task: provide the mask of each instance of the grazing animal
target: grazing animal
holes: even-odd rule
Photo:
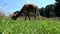
[[[30,14],[28,13],[33,13],[34,15],[34,19],[36,19],[37,12],[38,8],[35,4],[25,4],[21,10],[16,12],[15,11],[12,17],[13,20],[16,20],[23,12],[25,15],[25,21],[27,17],[28,17],[30,21]]]

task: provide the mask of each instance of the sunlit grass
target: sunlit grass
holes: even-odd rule
[[[11,20],[13,19],[6,17],[8,18],[5,17],[3,18],[1,18],[0,21],[0,32],[4,33],[5,34],[10,34],[8,33],[13,34],[60,34],[60,20],[56,19],[51,19],[53,18],[48,19],[44,19],[40,18],[39,20],[30,20],[29,22],[28,18],[25,22],[23,18],[20,18],[16,20]]]

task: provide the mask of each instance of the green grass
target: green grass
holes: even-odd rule
[[[53,18],[48,19],[44,19],[40,18],[39,20],[29,20],[31,21],[27,20],[25,22],[23,18],[16,19],[18,20],[13,20],[7,17],[1,18],[0,16],[0,32],[4,33],[5,34],[60,34],[60,20],[56,19],[51,19]]]

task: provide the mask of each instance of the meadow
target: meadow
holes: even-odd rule
[[[16,20],[12,20],[11,18],[7,17],[0,17],[0,33],[5,34],[60,34],[60,19],[54,18],[48,18],[50,19],[46,18],[40,18],[36,20],[28,20],[28,18],[25,22],[23,18],[19,18]]]

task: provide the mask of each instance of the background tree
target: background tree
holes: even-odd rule
[[[60,3],[60,0],[54,0],[58,3]]]
[[[49,18],[50,17],[56,16],[55,15],[55,5],[51,4],[49,6],[48,4],[45,8],[45,13],[46,15],[45,16]]]
[[[43,7],[39,9],[39,12],[41,16],[45,16],[45,8]]]
[[[55,5],[56,4],[55,8],[56,14],[56,16],[60,17],[60,0],[54,0],[56,1]]]

